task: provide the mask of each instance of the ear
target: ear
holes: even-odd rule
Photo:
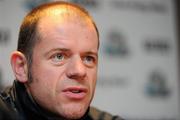
[[[20,51],[16,51],[12,53],[11,56],[11,64],[14,74],[16,78],[19,82],[24,83],[28,81],[28,69],[27,62],[26,58],[23,53],[19,52]]]

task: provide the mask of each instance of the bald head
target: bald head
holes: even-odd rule
[[[92,18],[87,11],[83,8],[75,4],[66,2],[58,1],[56,2],[54,2],[43,4],[35,8],[27,14],[27,15],[24,19],[20,28],[17,50],[23,53],[25,56],[28,62],[28,65],[29,69],[32,62],[32,59],[33,49],[35,45],[40,39],[41,35],[40,37],[38,26],[43,20],[43,18],[48,17],[55,18],[60,22],[61,21],[76,22],[79,24],[84,25],[92,25],[96,31],[98,38],[98,48],[99,46],[99,35],[98,30]],[[57,16],[60,17],[57,19],[57,17]],[[52,17],[55,16],[56,16],[56,17]]]
[[[50,16],[59,15],[61,18],[75,21],[75,19],[78,23],[80,20],[82,24],[82,21],[91,22],[96,30],[98,36],[99,38],[99,34],[96,26],[92,18],[85,9],[75,4],[66,2],[59,1],[57,2],[48,3],[37,7],[27,14],[27,16],[25,17],[20,29],[19,37],[18,42],[18,47],[17,49],[23,53],[28,57],[29,55],[32,51],[32,49],[36,41],[38,35],[36,30],[38,22],[40,21],[40,19],[46,16]]]

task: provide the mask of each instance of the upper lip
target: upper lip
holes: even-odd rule
[[[63,88],[63,92],[74,91],[87,92],[89,90],[85,87],[77,86],[72,86],[68,87],[67,86],[64,90]]]

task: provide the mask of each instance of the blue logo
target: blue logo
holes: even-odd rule
[[[105,53],[111,56],[126,56],[130,53],[129,52],[125,36],[119,31],[117,30],[114,30],[110,31],[107,37],[108,41],[106,42],[105,49]]]
[[[98,7],[99,3],[98,0],[69,0],[69,1],[83,6],[88,7],[94,8]]]
[[[169,96],[170,94],[170,89],[168,88],[167,79],[165,75],[161,73],[163,72],[160,71],[155,71],[151,73],[149,77],[148,83],[146,85],[145,90],[147,95],[151,97],[164,97],[162,98]]]

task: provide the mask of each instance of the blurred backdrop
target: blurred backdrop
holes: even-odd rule
[[[92,105],[111,113],[119,115],[127,119],[146,120],[180,120],[180,95],[179,88],[180,88],[178,68],[178,42],[178,32],[177,28],[178,24],[177,14],[177,7],[179,2],[174,0],[65,0],[67,1],[74,2],[82,5],[87,8],[95,20],[99,29],[101,46],[100,49],[100,53],[98,77],[97,90]],[[18,36],[19,27],[25,14],[34,7],[42,3],[51,1],[53,0],[0,0],[0,84],[1,88],[12,84],[14,77],[10,65],[10,55],[12,51],[16,49]]]

